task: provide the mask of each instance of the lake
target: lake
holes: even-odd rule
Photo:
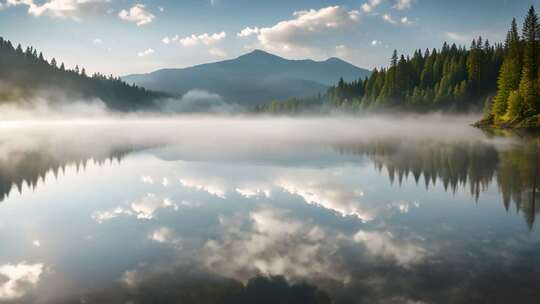
[[[537,222],[540,169],[539,139],[529,135],[490,134],[468,126],[476,117],[429,116],[393,117],[264,118],[187,116],[172,118],[130,117],[89,120],[6,121],[0,125],[0,303],[432,303],[538,303],[540,296],[540,228]]]

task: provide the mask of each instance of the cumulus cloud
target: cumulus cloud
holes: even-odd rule
[[[201,44],[207,45],[212,45],[226,38],[226,32],[219,32],[221,33],[208,34],[210,33],[205,33],[197,35],[193,34],[190,36],[185,37],[179,40],[181,45],[185,47],[190,47],[195,46]]]
[[[338,266],[338,262],[334,255],[338,247],[339,237],[323,228],[290,216],[287,211],[274,208],[262,206],[248,214],[239,214],[232,217],[220,217],[221,230],[223,234],[221,240],[208,240],[203,249],[202,254],[206,267],[222,275],[244,280],[259,274],[272,275],[283,275],[287,277],[322,277],[342,282],[346,276],[343,269]]]
[[[23,5],[28,7],[28,14],[38,17],[43,16],[47,16],[53,18],[70,19],[78,21],[81,20],[82,15],[86,13],[102,11],[110,0],[50,0],[36,4],[34,0],[8,0],[3,6],[7,7]]]
[[[381,41],[377,40],[372,40],[371,43],[372,46],[377,46],[381,44]]]
[[[393,18],[391,14],[383,14],[382,17],[383,20],[391,24],[397,24],[397,21]]]
[[[28,264],[25,262],[22,263],[13,265],[13,264],[0,265],[0,301],[9,301],[18,299],[24,296],[28,292],[29,288],[35,287],[39,282],[44,269],[44,264]]]
[[[427,253],[425,249],[416,245],[402,241],[396,240],[391,232],[371,231],[361,231],[363,230],[357,232],[354,236],[355,241],[363,244],[371,255],[393,260],[400,266],[407,267],[420,262],[426,257]]]
[[[181,38],[177,35],[173,36],[170,36],[172,37],[167,36],[162,39],[162,41],[164,44],[168,44],[176,42]]]
[[[412,4],[412,0],[397,0],[397,2],[393,7],[396,9],[401,10],[405,10],[411,8]]]
[[[105,222],[121,216],[133,216],[138,219],[149,220],[154,218],[156,213],[159,209],[170,208],[176,211],[180,208],[175,204],[166,198],[160,198],[153,194],[148,194],[134,201],[127,208],[119,206],[109,210],[97,211],[92,214],[92,219],[101,224]]]
[[[137,53],[138,57],[145,57],[153,54],[156,52],[151,48],[149,48],[145,50]]]
[[[127,21],[131,22],[135,22],[138,26],[142,26],[151,23],[155,19],[154,15],[146,10],[146,6],[142,4],[136,4],[128,10],[121,10],[118,15],[121,19]]]
[[[243,186],[240,188],[236,188],[235,191],[244,197],[249,198],[255,198],[264,197],[268,198],[271,197],[271,191],[269,187],[263,188],[255,187]]]
[[[179,182],[185,187],[192,188],[197,190],[206,192],[212,195],[222,198],[226,198],[226,192],[227,190],[225,186],[223,181],[219,179],[201,178],[185,177],[181,177],[183,178],[179,178]]]
[[[285,176],[277,179],[276,185],[287,192],[302,197],[305,202],[309,204],[313,204],[327,209],[333,211],[341,216],[354,216],[365,222],[373,220],[378,211],[361,203],[364,192],[360,189],[351,187],[343,182],[336,180],[334,176],[323,171],[315,173],[311,178],[306,174],[300,178],[298,174],[292,174],[288,177]]]
[[[148,237],[151,240],[158,243],[174,245],[179,245],[181,240],[179,238],[175,237],[175,235],[174,231],[166,227],[161,227],[151,232]]]
[[[330,35],[338,31],[349,28],[358,23],[360,18],[359,12],[354,10],[348,11],[339,6],[332,6],[316,10],[314,9],[302,11],[298,11],[293,14],[294,18],[289,20],[279,22],[273,26],[264,28],[247,28],[236,35],[241,37],[245,37],[253,35],[257,35],[257,39],[261,46],[268,50],[278,52],[294,52],[311,53],[315,42],[319,40],[326,35]]]
[[[98,45],[102,44],[103,42],[104,41],[100,38],[97,38],[93,40],[93,44]]]
[[[381,4],[382,1],[380,0],[369,0],[369,1],[361,5],[362,10],[366,13],[370,13],[373,12],[374,9]]]
[[[257,27],[252,27],[254,28],[248,27],[246,27],[238,33],[237,34],[238,37],[248,37],[252,35],[255,35],[260,33],[260,29]]]

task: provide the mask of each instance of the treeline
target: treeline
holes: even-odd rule
[[[101,99],[110,109],[124,111],[147,109],[155,107],[155,100],[166,97],[165,94],[151,91],[124,82],[117,77],[99,74],[87,75],[86,70],[77,66],[72,69],[67,69],[63,63],[58,63],[54,57],[49,61],[33,47],[27,47],[24,51],[20,44],[15,48],[11,42],[0,37],[0,102],[18,102],[24,100],[28,100],[48,94],[54,95],[59,94],[71,99]]]
[[[488,40],[479,37],[473,40],[469,49],[455,44],[450,45],[445,42],[441,49],[416,50],[412,57],[398,54],[394,51],[388,68],[374,69],[370,77],[349,82],[340,79],[337,85],[329,88],[324,97],[323,104],[329,108],[340,109],[349,111],[362,110],[396,109],[401,110],[420,111],[445,110],[462,111],[474,109],[482,109],[484,102],[496,91],[496,80],[505,55],[505,47],[501,44],[491,45]],[[275,112],[279,113],[278,109],[294,108],[296,111],[310,109],[314,104],[310,98],[304,102],[293,100],[272,103],[258,108],[258,111]]]
[[[337,86],[330,88],[328,92],[328,100],[337,107],[369,108],[388,108],[409,109],[417,111],[443,110],[467,110],[480,106],[489,94],[495,91],[495,86],[498,73],[504,57],[504,47],[500,44],[493,45],[480,37],[473,40],[469,50],[462,46],[444,44],[443,48],[423,51],[419,50],[415,51],[412,57],[398,56],[397,51],[393,52],[389,69],[375,69],[369,78],[349,83],[340,80]]]
[[[500,44],[491,45],[489,41],[479,38],[473,40],[470,49],[454,44],[450,45],[444,42],[442,49],[422,50],[415,51],[412,57],[400,55],[395,50],[391,59],[390,67],[374,70],[370,77],[348,83],[340,79],[336,86],[329,88],[326,94],[326,102],[331,107],[346,110],[361,110],[394,109],[416,111],[446,110],[463,111],[482,107],[485,100],[495,92],[497,76],[504,57],[504,46]]]
[[[519,34],[518,27],[515,19],[513,20],[504,45],[505,55],[497,83],[497,93],[491,105],[487,108],[484,119],[480,124],[504,127],[540,127],[540,23],[535,9],[531,6],[525,19],[522,29],[522,35]]]

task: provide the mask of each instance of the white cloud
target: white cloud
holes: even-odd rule
[[[377,40],[372,40],[371,43],[372,46],[379,46],[381,43],[381,41]]]
[[[162,42],[165,44],[169,44],[175,42],[176,42],[180,39],[178,35],[174,35],[176,36],[169,37],[167,36],[162,39]]]
[[[252,35],[255,35],[260,33],[260,29],[257,27],[252,28],[248,27],[245,27],[241,32],[237,33],[237,36],[240,37],[248,37]]]
[[[324,229],[308,221],[304,221],[290,216],[287,211],[268,207],[261,207],[247,214],[240,214],[230,217],[220,217],[222,236],[220,240],[210,240],[206,242],[202,254],[206,267],[222,275],[243,280],[258,274],[277,275],[283,275],[287,277],[320,277],[343,281],[347,277],[342,268],[337,267],[338,261],[335,256],[340,238]]]
[[[41,242],[38,240],[34,240],[32,243],[32,245],[36,247],[40,247],[41,246]]]
[[[28,264],[24,262],[16,265],[8,264],[0,266],[0,301],[8,301],[18,299],[24,296],[27,292],[29,287],[35,287],[39,282],[44,269],[44,264]]]
[[[158,9],[160,12],[164,12],[165,10],[165,8],[160,6],[159,8],[158,6]]]
[[[151,55],[155,53],[155,52],[152,48],[148,48],[150,49],[147,49],[141,52],[139,52],[136,54],[140,57],[143,57]],[[148,182],[147,180],[146,182]]]
[[[130,215],[134,214],[128,209],[126,209],[119,207],[117,207],[111,210],[102,211],[98,211],[92,214],[92,219],[93,219],[100,224],[101,224],[106,221],[113,219],[122,215]]]
[[[179,182],[185,187],[192,188],[200,191],[204,191],[212,195],[225,199],[227,190],[225,185],[223,181],[219,180],[202,178],[191,178],[185,177],[183,178],[179,178]]]
[[[174,231],[166,227],[162,227],[160,228],[155,230],[150,233],[148,237],[151,240],[158,243],[175,245],[177,246],[179,245],[181,241],[180,239],[175,237],[175,235]]]
[[[411,21],[408,19],[409,18],[405,16],[401,18],[400,19],[401,24],[408,25],[413,24],[413,21]]]
[[[312,53],[314,44],[322,39],[326,35],[330,36],[335,33],[351,27],[358,23],[360,17],[358,11],[348,11],[339,6],[333,6],[315,10],[313,9],[309,10],[294,12],[294,19],[279,22],[271,27],[263,28],[259,28],[257,38],[262,47],[268,50],[278,52],[298,52],[306,54]],[[244,33],[246,35],[249,31]]]
[[[48,0],[41,3],[37,3],[33,0],[8,0],[3,6],[8,7],[22,5],[28,6],[28,12],[29,14],[37,17],[46,16],[53,18],[70,19],[79,21],[84,13],[100,11],[104,9],[105,5],[111,1],[109,0]]]
[[[236,188],[235,191],[241,195],[246,198],[253,198],[264,197],[268,198],[271,197],[271,190],[267,188],[252,187],[246,186],[244,186],[240,188]]]
[[[133,202],[128,208],[118,207],[108,210],[94,212],[91,217],[100,224],[106,221],[111,220],[120,216],[134,216],[138,219],[142,219],[146,220],[153,219],[157,210],[167,208],[171,208],[176,211],[180,208],[168,199],[162,199],[153,194],[148,194],[143,197]]]
[[[98,45],[102,44],[103,42],[104,41],[100,38],[97,38],[93,40],[93,44]]]
[[[227,55],[228,54],[224,51],[218,48],[213,48],[208,51],[211,56],[221,58],[225,58]]]
[[[155,16],[151,13],[147,11],[145,5],[141,4],[136,4],[128,10],[121,10],[118,16],[123,20],[131,22],[135,22],[138,26],[142,26],[150,23],[154,20]]]
[[[152,194],[149,194],[144,197],[136,201],[131,204],[131,208],[135,213],[138,219],[152,219],[155,217],[155,213],[158,209],[169,208],[173,208],[174,210],[178,210],[178,206],[172,203],[169,199],[165,198],[166,199],[161,199],[156,196]]]
[[[366,13],[370,13],[373,12],[374,9],[381,4],[382,0],[369,0],[369,1],[361,5],[362,10]]]
[[[397,21],[393,19],[393,17],[389,14],[383,14],[382,17],[383,20],[389,23],[393,24],[397,24]]]
[[[354,235],[354,239],[356,242],[364,244],[371,255],[378,256],[396,261],[397,264],[404,267],[408,267],[421,261],[427,256],[426,250],[419,246],[410,243],[397,241],[390,232],[368,231],[364,231],[360,230]]]
[[[411,8],[412,4],[412,0],[397,0],[397,2],[393,7],[396,9],[401,10],[405,10]]]
[[[284,190],[290,193],[302,197],[306,203],[316,205],[333,211],[342,216],[354,216],[365,222],[373,220],[376,214],[376,210],[366,209],[361,202],[361,198],[365,195],[362,190],[349,188],[348,186],[336,181],[332,181],[330,176],[318,175],[320,176],[310,178],[299,179],[283,177],[277,180],[276,184]]]
[[[226,32],[219,32],[221,33],[217,33],[211,34],[205,33],[198,35],[193,34],[190,36],[180,39],[180,44],[181,44],[185,47],[190,47],[195,46],[201,44],[208,45],[212,45],[216,43],[225,38],[226,38]]]

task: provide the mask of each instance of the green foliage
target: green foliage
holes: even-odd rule
[[[473,41],[471,50],[453,45],[444,44],[440,50],[415,51],[412,57],[401,55],[394,51],[391,58],[389,68],[375,69],[369,78],[356,80],[348,84],[341,79],[336,86],[330,88],[325,97],[326,103],[331,107],[349,110],[372,110],[394,108],[417,111],[444,110],[467,110],[471,108],[481,108],[486,97],[495,91],[497,77],[504,55],[504,48],[502,44],[491,46],[488,41],[484,43],[481,37]]]
[[[521,66],[516,58],[508,56],[504,61],[500,73],[497,84],[498,88],[497,94],[495,98],[492,110],[493,115],[497,117],[502,117],[506,113],[508,105],[508,99],[511,92],[515,90],[519,87]]]
[[[521,37],[519,36],[516,22],[514,18],[505,43],[505,55],[503,65],[500,72],[497,84],[497,93],[491,111],[494,117],[494,123],[504,126],[514,125],[518,126],[522,125],[520,122],[536,116],[540,113],[540,95],[539,91],[540,75],[540,22],[533,6],[531,6],[525,19]]]
[[[11,42],[0,37],[0,85],[0,102],[17,102],[31,99],[42,94],[59,94],[74,99],[100,99],[111,109],[125,111],[153,108],[157,99],[167,97],[165,94],[149,91],[143,88],[128,84],[113,76],[107,76],[97,73],[91,76],[86,75],[86,69],[77,66],[71,70],[66,68],[63,62],[58,68],[58,62],[53,58],[49,63],[42,54],[32,47],[27,47],[25,52],[19,44],[15,49]]]
[[[523,99],[520,94],[518,90],[513,90],[515,91],[510,92],[508,100],[508,108],[505,115],[503,116],[501,120],[506,122],[510,122],[518,120],[523,116],[524,109],[523,108]]]

